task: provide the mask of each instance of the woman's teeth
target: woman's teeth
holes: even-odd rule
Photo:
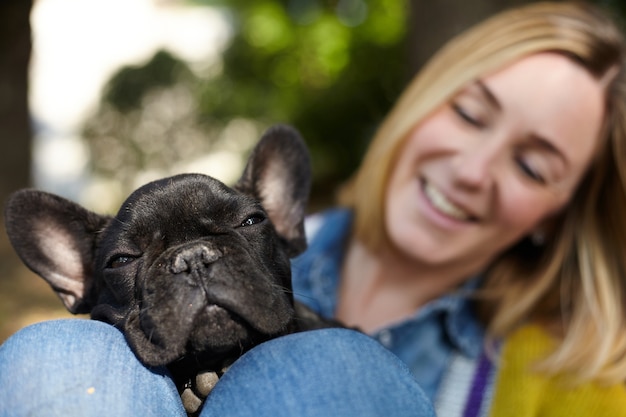
[[[424,191],[427,197],[434,207],[443,213],[451,217],[456,219],[465,221],[470,219],[470,216],[464,211],[452,203],[441,193],[433,186],[427,181],[424,185]]]

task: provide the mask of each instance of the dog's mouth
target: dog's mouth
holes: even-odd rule
[[[194,324],[188,337],[188,343],[190,350],[198,352],[208,350],[215,352],[231,349],[233,346],[237,346],[249,339],[258,333],[254,326],[238,314],[226,307],[217,304],[209,303],[199,312],[194,321]]]
[[[239,292],[230,290],[223,293],[216,291],[207,295],[206,305],[198,314],[193,327],[211,329],[224,333],[235,328],[245,328],[249,334],[255,334],[276,336],[284,331],[295,315],[292,303],[286,294],[275,292],[272,297],[268,294],[257,299],[239,298],[234,295]]]
[[[222,314],[223,311],[229,312],[226,309],[216,304],[210,304],[206,306],[205,310],[207,314]]]
[[[224,306],[214,303],[208,303],[204,309],[197,315],[195,326],[197,328],[212,328],[215,332],[216,328],[225,329],[225,326],[235,326],[255,329],[252,325],[242,317],[232,310]]]
[[[186,308],[175,308],[166,313],[161,309],[154,309],[147,306],[131,311],[125,323],[125,332],[137,356],[146,364],[155,366],[167,364],[189,354],[196,356],[220,357],[228,354],[242,345],[247,345],[247,341],[256,339],[254,335],[259,334],[241,316],[220,305],[212,303],[207,304],[205,300],[197,299],[184,305]]]
[[[172,353],[185,354],[224,354],[236,350],[240,350],[286,332],[293,317],[293,311],[289,314],[279,308],[277,313],[272,304],[248,303],[226,296],[209,298],[200,291],[186,302],[177,302],[177,306],[171,305],[165,310],[155,305],[143,305],[134,326],[138,325],[141,338],[158,349]],[[173,358],[168,353],[168,360]]]

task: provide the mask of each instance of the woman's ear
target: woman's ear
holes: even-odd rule
[[[543,220],[530,232],[528,236],[533,245],[537,247],[542,247],[555,236],[557,232],[558,226],[562,217],[557,214]]]
[[[545,232],[542,227],[538,227],[529,235],[530,239],[534,246],[535,246],[539,247],[544,245],[545,243],[546,237]]]

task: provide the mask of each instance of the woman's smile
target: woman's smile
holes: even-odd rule
[[[423,192],[426,198],[431,205],[442,214],[456,220],[465,222],[477,220],[477,219],[468,212],[451,201],[434,185],[425,179],[421,179],[420,183]]]

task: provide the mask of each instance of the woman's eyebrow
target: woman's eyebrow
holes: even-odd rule
[[[489,103],[492,106],[497,110],[501,110],[502,108],[500,103],[498,99],[482,80],[478,79],[475,82],[475,84],[479,90]]]
[[[565,152],[559,149],[553,142],[548,139],[538,135],[531,135],[530,138],[538,147],[555,156],[562,160],[563,163],[567,166],[570,162]]]

